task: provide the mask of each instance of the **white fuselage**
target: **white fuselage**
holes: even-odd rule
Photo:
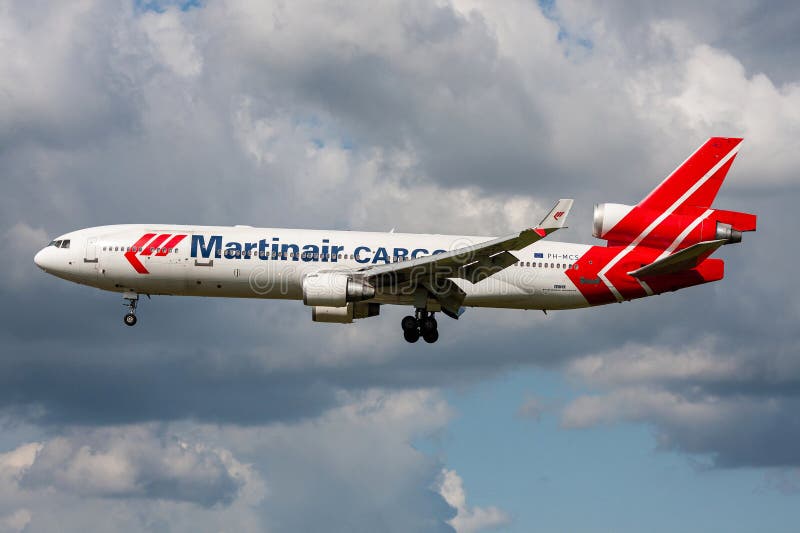
[[[61,236],[58,241],[70,240],[68,247],[48,246],[37,254],[35,261],[46,272],[68,280],[110,291],[173,295],[258,298],[302,299],[302,281],[307,274],[325,270],[348,270],[406,260],[460,248],[486,241],[493,237],[268,228],[165,225],[115,225],[84,229]],[[476,284],[460,279],[452,280],[467,293],[464,306],[530,309],[562,309],[584,307],[589,305],[564,272],[589,249],[588,245],[541,241],[514,253],[519,262]],[[372,302],[407,305],[415,302],[413,294],[385,294],[379,290]],[[149,249],[134,246],[144,235],[164,235],[164,241]]]

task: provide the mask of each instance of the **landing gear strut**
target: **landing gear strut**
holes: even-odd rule
[[[134,326],[137,322],[137,318],[135,313],[139,297],[137,293],[129,293],[127,292],[123,294],[123,298],[128,302],[124,304],[128,309],[128,313],[124,317],[124,323],[128,326]]]
[[[402,319],[401,324],[405,340],[410,343],[416,343],[421,336],[427,343],[433,343],[437,341],[439,337],[438,330],[438,324],[432,313],[430,313],[423,309],[418,308],[415,313],[415,316],[407,316]]]

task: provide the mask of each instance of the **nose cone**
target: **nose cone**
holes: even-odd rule
[[[56,254],[57,250],[50,246],[42,249],[34,256],[34,263],[42,270],[49,273],[54,273],[57,267]]]
[[[38,267],[43,270],[47,270],[46,269],[44,265],[46,248],[45,248],[36,253],[33,260],[37,267],[38,265]]]

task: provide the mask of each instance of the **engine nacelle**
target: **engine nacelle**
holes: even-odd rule
[[[742,231],[755,231],[755,216],[744,213],[716,210],[707,213],[706,208],[698,207],[688,208],[681,214],[671,214],[665,217],[659,212],[645,210],[637,206],[606,203],[595,205],[593,221],[593,235],[598,238],[606,239],[611,244],[628,244],[641,236],[651,221],[659,220],[657,227],[648,233],[645,242],[647,246],[661,246],[666,247],[673,243],[680,234],[682,246],[688,246],[699,242],[713,240],[726,240],[726,244],[739,243],[742,239]]]
[[[742,242],[742,232],[732,228],[733,227],[729,224],[718,222],[716,224],[715,240],[723,239],[728,242],[725,244],[738,243]]]
[[[302,284],[303,300],[306,305],[313,306],[343,308],[350,302],[357,302],[373,298],[375,294],[375,287],[361,280],[356,280],[347,274],[335,272],[320,272],[309,274],[305,277]]]
[[[605,238],[609,231],[621,221],[625,216],[629,214],[634,207],[629,205],[610,203],[595,204],[594,208],[593,223],[593,236],[599,238]]]
[[[376,303],[357,302],[355,303],[349,303],[342,307],[318,306],[312,307],[312,321],[316,322],[337,323],[351,323],[356,319],[366,318],[379,315],[380,311],[380,305]]]

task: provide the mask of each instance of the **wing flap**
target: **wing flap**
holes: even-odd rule
[[[458,270],[458,276],[469,281],[474,284],[495,274],[517,262],[518,258],[506,250],[499,253],[474,262],[463,267]]]
[[[629,275],[638,278],[667,274],[671,274],[696,267],[712,253],[728,241],[724,239],[718,240],[706,241],[695,244],[680,251],[657,260],[634,271],[628,272]]]

